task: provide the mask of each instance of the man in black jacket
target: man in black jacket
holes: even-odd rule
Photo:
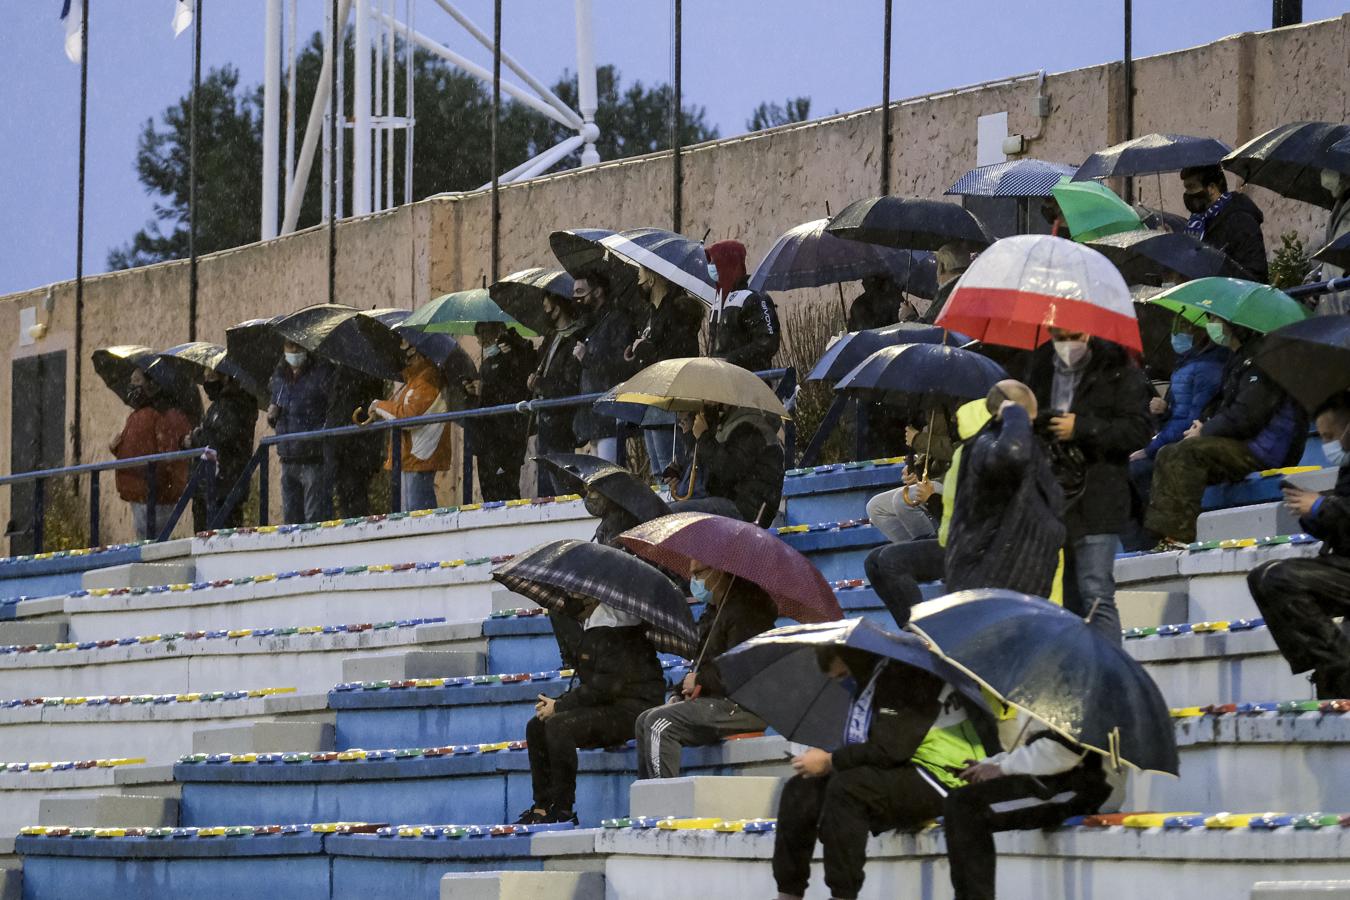
[[[1255,281],[1268,282],[1268,266],[1261,226],[1263,214],[1247,195],[1228,191],[1226,175],[1219,165],[1187,167],[1180,172],[1184,192],[1183,198],[1186,209],[1192,214],[1185,230],[1227,255],[1247,270]]]
[[[610,284],[603,272],[593,272],[574,281],[574,298],[586,307],[585,336],[574,346],[573,353],[580,366],[580,393],[590,393],[607,391],[635,373],[639,366],[630,358],[625,360],[625,352],[636,339],[636,328],[624,307],[610,296]],[[594,454],[612,462],[617,460],[618,423],[614,418],[596,414],[590,406],[584,406],[575,411],[573,426],[578,442],[592,444]]]
[[[1285,505],[1299,516],[1302,529],[1323,541],[1322,552],[1317,558],[1280,560],[1263,563],[1248,575],[1249,588],[1284,658],[1295,674],[1310,670],[1318,699],[1350,699],[1350,640],[1332,617],[1350,615],[1350,454],[1350,393],[1336,397],[1320,411],[1315,421],[1329,462],[1340,465],[1334,490],[1321,493],[1303,490],[1291,484],[1284,485]]]
[[[389,444],[389,432],[376,432],[371,434],[342,437],[324,442],[324,456],[335,498],[336,515],[344,518],[365,516],[370,513],[369,489],[373,477],[381,470]],[[348,366],[336,366],[323,427],[333,428],[353,425],[353,411],[367,409],[372,401],[384,399],[385,381]]]
[[[1121,641],[1119,615],[1115,603],[1114,561],[1131,509],[1128,455],[1148,444],[1153,430],[1148,411],[1150,392],[1147,378],[1119,345],[1084,334],[1051,327],[1052,344],[1039,348],[1032,357],[1030,384],[1035,391],[1042,411],[1038,425],[1053,443],[1050,453],[1057,477],[1065,490],[1064,607],[1086,618],[1110,641]]]
[[[701,301],[673,283],[645,267],[639,267],[638,291],[644,301],[646,324],[631,345],[625,351],[625,359],[642,368],[669,359],[696,357],[700,355],[699,336],[706,308]],[[676,421],[674,413],[665,413],[652,409],[644,423],[643,434],[652,476],[660,477],[671,463],[675,453],[673,440]]]
[[[766,723],[728,698],[715,660],[720,655],[775,626],[778,614],[775,603],[758,585],[701,565],[692,568],[690,583],[694,597],[707,603],[698,623],[699,640],[696,667],[687,674],[678,691],[666,705],[649,709],[637,718],[638,778],[666,778],[679,777],[682,747],[713,744],[730,735],[764,730]]]
[[[912,320],[917,316],[913,306],[909,304],[904,293],[890,276],[884,275],[875,275],[862,278],[863,292],[848,306],[847,327],[850,332],[884,327],[902,321]]]
[[[584,333],[575,301],[549,294],[543,299],[543,310],[554,325],[541,348],[537,370],[527,379],[527,386],[536,399],[552,399],[573,396],[579,393],[581,368],[574,351],[579,336]],[[538,455],[575,452],[578,443],[572,426],[575,410],[568,408],[540,409],[536,416],[536,451]],[[557,495],[564,492],[564,485],[541,466],[539,479],[541,495]]]
[[[762,371],[770,368],[779,346],[781,330],[775,304],[769,295],[748,289],[745,246],[738,241],[724,240],[708,246],[709,274],[718,285],[717,297],[711,329],[713,341],[710,356],[717,357],[752,371]]]
[[[704,410],[693,417],[690,432],[695,442],[688,466],[691,485],[702,480],[707,497],[674,504],[675,511],[692,509],[734,516],[766,526],[777,516],[785,471],[785,456],[774,417],[757,410],[738,408],[727,409],[715,404],[706,404]]]
[[[479,382],[465,384],[470,400],[481,408],[519,403],[530,398],[528,381],[537,364],[537,353],[530,343],[500,322],[480,322],[475,324],[475,334],[483,350]],[[520,476],[528,439],[528,420],[522,414],[504,414],[472,420],[470,431],[481,495],[484,502],[516,499],[520,497]]]
[[[183,441],[184,448],[211,447],[216,451],[216,471],[214,487],[214,503],[223,503],[251,458],[258,411],[257,400],[234,379],[215,371],[208,371],[203,378],[203,389],[210,404],[201,422]],[[194,530],[203,531],[209,527],[206,505],[207,486],[202,480],[193,499]],[[242,524],[244,496],[219,526],[225,528],[238,527]]]

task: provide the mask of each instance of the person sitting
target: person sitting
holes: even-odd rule
[[[752,371],[763,371],[771,367],[781,339],[781,330],[775,304],[769,294],[749,290],[745,246],[738,241],[724,240],[708,246],[706,251],[709,261],[708,274],[717,287],[711,326],[711,348],[709,354]]]
[[[1157,455],[1150,502],[1145,515],[1145,527],[1161,538],[1157,550],[1175,550],[1194,540],[1205,489],[1210,485],[1238,481],[1252,472],[1295,465],[1301,457],[1307,434],[1306,413],[1253,362],[1260,335],[1217,319],[1205,325],[1209,338],[1217,345],[1237,348],[1224,369],[1222,387],[1205,411],[1185,432],[1181,441],[1162,448]]]
[[[729,516],[767,526],[777,516],[785,471],[785,455],[776,417],[757,410],[709,403],[691,419],[689,426],[694,443],[687,465],[681,460],[671,464],[683,473],[677,480],[687,484],[701,485],[706,495],[702,499],[676,496],[673,511],[695,510]]]
[[[699,662],[685,677],[679,689],[665,705],[649,709],[637,718],[638,778],[672,778],[680,775],[681,752],[683,745],[708,746],[730,735],[764,730],[766,723],[728,698],[715,658],[749,639],[775,627],[778,614],[776,605],[770,596],[753,583],[697,563],[692,568],[690,582],[693,598],[706,604],[698,623],[699,642],[695,657]]]
[[[438,504],[435,489],[436,473],[451,468],[452,433],[448,422],[436,422],[404,429],[401,438],[401,510],[408,511],[437,508]],[[403,374],[404,383],[389,400],[379,400],[370,404],[366,422],[378,417],[387,420],[431,415],[448,411],[445,395],[444,377],[434,363],[405,341],[400,341],[406,363]],[[386,463],[386,468],[392,468],[392,456]]]
[[[950,464],[953,451],[945,412],[939,412],[923,423],[921,429],[912,423],[905,426],[906,445],[913,451],[906,461],[902,486],[879,493],[869,500],[866,507],[868,519],[891,543],[934,537],[941,514],[943,488],[940,479]]]
[[[785,783],[779,801],[773,858],[773,873],[781,900],[796,900],[805,896],[817,838],[824,848],[824,878],[833,898],[856,899],[863,884],[867,836],[894,829],[914,829],[940,815],[947,795],[966,783],[954,774],[966,759],[984,755],[982,733],[991,741],[992,724],[984,714],[971,714],[964,700],[939,678],[864,651],[828,646],[817,650],[818,666],[831,678],[854,685],[843,743],[835,752],[811,748],[791,761],[797,774]]]
[[[568,690],[556,699],[541,694],[525,730],[533,791],[533,805],[522,813],[517,824],[579,822],[575,810],[578,747],[602,747],[625,743],[632,735],[638,714],[661,703],[665,685],[661,663],[640,619],[588,597],[573,597],[568,612],[585,625],[575,650],[575,673]]]
[[[1336,483],[1332,491],[1317,493],[1284,483],[1285,505],[1300,517],[1301,529],[1324,542],[1317,558],[1276,560],[1261,564],[1248,575],[1248,586],[1283,657],[1295,674],[1310,671],[1318,699],[1350,699],[1350,640],[1332,617],[1350,615],[1350,454],[1350,394],[1341,394],[1321,408],[1315,421],[1328,463],[1339,467]]]

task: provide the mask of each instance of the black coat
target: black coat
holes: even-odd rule
[[[1074,437],[1070,442],[1080,450],[1087,467],[1082,494],[1069,502],[1064,515],[1070,541],[1089,534],[1120,534],[1127,524],[1132,503],[1128,469],[1128,455],[1148,445],[1154,431],[1147,407],[1151,393],[1146,374],[1131,362],[1121,347],[1095,338],[1091,342],[1092,356],[1078,383],[1070,410],[1076,417]],[[1055,415],[1050,406],[1054,372],[1053,346],[1047,343],[1033,354],[1029,382],[1037,396],[1042,423]]]
[[[258,411],[256,399],[232,381],[227,381],[220,395],[210,404],[200,424],[190,433],[189,446],[196,448],[211,446],[217,453],[217,482],[226,490],[232,488],[246,466],[252,454]],[[217,501],[224,501],[224,495],[217,493]]]
[[[638,700],[655,707],[663,703],[665,686],[663,671],[654,647],[647,638],[645,626],[627,627],[597,627],[584,630],[579,641],[573,685],[557,699],[555,710],[559,712],[587,707],[603,706],[626,700]]]
[[[642,368],[666,359],[696,357],[700,355],[699,334],[703,320],[705,307],[699,300],[684,293],[680,292],[666,298],[659,307],[646,306],[649,312],[646,324],[639,336],[643,341],[638,348],[636,361]]]
[[[1063,521],[1063,495],[1048,458],[1032,428],[1029,416],[1022,407],[1009,407],[1000,420],[992,420],[963,448],[956,489],[956,498],[945,551],[945,589],[951,591],[984,588],[1001,588],[1048,598],[1066,533]]]
[[[488,407],[517,403],[530,399],[528,380],[538,364],[538,353],[530,343],[509,333],[505,341],[509,348],[485,357],[480,368],[481,388],[477,406]],[[474,453],[479,456],[494,457],[504,454],[523,454],[523,444],[527,437],[526,430],[527,419],[523,414],[507,414],[470,420]]]
[[[548,337],[539,355],[535,396],[541,399],[551,399],[572,396],[580,393],[581,363],[575,358],[573,351],[579,337],[583,333],[581,323],[575,323],[567,328]],[[541,409],[536,417],[541,449],[550,452],[569,452],[579,446],[571,427],[575,411],[571,408]]]
[[[1323,555],[1350,556],[1350,462],[1340,465],[1336,484],[1332,490],[1323,494],[1316,512],[1299,520],[1304,530],[1323,541]]]
[[[922,743],[941,710],[940,696],[945,684],[937,677],[897,663],[888,665],[880,676],[873,698],[873,713],[867,741],[861,743],[841,746],[832,753],[832,768],[837,771],[865,766],[877,768],[895,768],[906,764]],[[860,666],[856,658],[868,654],[853,654],[849,660],[851,673],[860,692],[871,678],[871,669]]]
[[[1225,207],[1209,224],[1204,233],[1204,242],[1222,251],[1247,270],[1255,280],[1264,283],[1268,281],[1269,273],[1265,246],[1261,228],[1263,213],[1246,194],[1234,193]]]
[[[1202,435],[1212,437],[1225,437],[1243,441],[1261,462],[1272,467],[1292,466],[1298,463],[1306,443],[1308,425],[1306,413],[1253,361],[1259,345],[1256,341],[1249,341],[1232,356],[1224,367],[1221,388],[1204,410]]]
[[[785,467],[783,447],[762,414],[748,413],[736,417],[739,421],[729,421],[714,432],[711,428],[698,439],[695,449],[695,465],[703,473],[707,495],[732,500],[744,521],[770,522],[776,514],[781,498]]]
[[[634,341],[636,334],[635,324],[621,305],[611,301],[587,322],[585,337],[580,341],[586,348],[585,356],[580,365],[580,393],[604,392],[620,383],[636,372],[640,366],[634,361],[624,360],[625,351]],[[577,410],[572,424],[579,443],[617,435],[616,421],[610,417],[596,415],[588,405]]]
[[[866,290],[855,299],[848,309],[847,326],[849,331],[857,331],[883,327],[899,322],[901,307],[905,300],[905,294],[897,288],[889,287],[877,291]]]
[[[715,318],[713,329],[715,340],[712,355],[752,371],[762,371],[770,368],[779,346],[781,330],[775,304],[769,295],[753,291],[738,297],[735,292],[746,290],[746,281],[741,281],[727,300],[729,304]]]
[[[386,382],[347,366],[337,366],[331,384],[328,406],[325,415],[325,427],[332,428],[353,425],[353,412],[359,408],[364,409],[374,400],[384,399]],[[325,441],[325,459],[331,459],[333,465],[355,470],[373,473],[381,468],[386,457],[390,441],[388,430],[364,435],[356,435]]]
[[[698,656],[703,660],[698,670],[695,682],[702,697],[726,697],[726,688],[715,660],[719,656],[746,641],[775,627],[778,616],[777,606],[770,596],[754,584],[738,579],[733,585],[721,608],[709,604],[702,613],[697,624],[699,637]]]

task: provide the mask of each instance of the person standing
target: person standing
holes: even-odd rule
[[[159,386],[139,368],[132,372],[126,401],[132,409],[118,435],[109,442],[109,450],[116,459],[128,459],[181,449],[190,427],[185,415],[161,399]],[[155,484],[152,498],[146,468],[132,467],[115,470],[115,484],[119,497],[131,505],[135,532],[138,539],[153,540],[167,523],[186,482],[186,461],[155,464]],[[148,508],[154,506],[153,522]]]
[[[952,241],[942,246],[935,252],[938,290],[935,298],[921,317],[921,321],[928,324],[934,323],[944,308],[962,274],[969,268],[976,254],[971,245],[962,241]]]
[[[452,431],[448,422],[436,422],[402,429],[400,445],[401,459],[401,511],[433,509],[438,506],[435,487],[436,473],[450,468],[452,461]],[[370,405],[367,423],[377,417],[388,420],[409,418],[447,412],[443,376],[433,362],[405,341],[401,341],[406,363],[402,373],[404,382],[389,400],[377,400]],[[392,469],[392,455],[385,466]]]
[[[580,393],[580,362],[573,351],[583,330],[576,299],[547,294],[543,301],[543,310],[553,325],[540,351],[538,367],[526,382],[535,399],[552,399],[573,396]],[[536,415],[536,453],[541,456],[556,453],[572,453],[578,445],[573,426],[575,411],[570,408],[540,409]],[[554,496],[565,492],[564,485],[545,468],[541,467],[539,479],[541,494]]]
[[[538,354],[528,341],[501,322],[478,322],[474,330],[482,351],[479,381],[465,384],[471,402],[480,408],[520,403],[530,398],[529,380],[538,363]],[[520,481],[528,437],[528,418],[519,412],[472,419],[469,434],[474,453],[482,501],[500,501],[516,499],[521,495]]]
[[[1325,236],[1327,244],[1350,232],[1350,173],[1343,173],[1331,170],[1322,170],[1320,182],[1332,197],[1334,201],[1328,220]],[[1336,292],[1326,294],[1318,298],[1316,310],[1318,315],[1333,315],[1350,313],[1350,288]],[[1323,262],[1320,275],[1321,280],[1330,280],[1346,277],[1346,268]]]
[[[325,440],[323,444],[324,460],[334,497],[336,516],[344,518],[362,517],[370,514],[370,483],[385,461],[388,436],[385,432],[347,436]],[[324,427],[333,428],[353,425],[355,412],[368,408],[370,403],[383,397],[387,388],[383,380],[350,366],[340,365],[335,367]]]
[[[762,371],[771,368],[780,343],[781,331],[776,307],[769,294],[749,290],[745,246],[736,240],[723,240],[708,246],[709,276],[717,286],[712,325],[712,349],[709,355],[720,358],[752,371]]]
[[[607,391],[637,371],[638,365],[624,354],[636,338],[636,329],[624,306],[610,295],[610,282],[602,272],[593,272],[574,281],[574,298],[586,307],[585,337],[574,345],[573,354],[580,365],[580,393],[595,393]],[[619,427],[615,418],[596,414],[591,406],[583,406],[575,412],[573,426],[578,442],[592,444],[594,454],[611,462],[618,460]]]
[[[333,367],[324,361],[316,359],[300,345],[287,341],[283,344],[283,358],[272,375],[270,383],[271,403],[267,412],[267,419],[275,434],[282,435],[323,429],[333,378]],[[328,516],[329,510],[323,476],[323,452],[319,441],[283,441],[276,446],[281,464],[281,490],[284,521],[289,525],[320,521]]]
[[[258,411],[257,401],[237,380],[214,370],[208,370],[203,377],[202,388],[210,403],[201,422],[181,443],[184,448],[212,448],[216,455],[216,469],[214,481],[214,503],[223,503],[245,470],[252,455]],[[204,480],[199,483],[193,502],[194,529],[199,532],[208,529],[207,486]],[[236,528],[242,524],[243,507],[247,496],[246,492],[221,523],[221,527]]]
[[[704,316],[704,307],[701,301],[646,267],[639,267],[638,290],[646,305],[647,319],[645,326],[625,352],[625,359],[642,368],[667,359],[696,357],[700,355],[699,334]],[[652,476],[660,477],[674,458],[675,415],[652,409],[644,422],[643,434]]]
[[[1185,230],[1226,254],[1249,272],[1254,280],[1264,283],[1269,281],[1269,271],[1262,231],[1263,213],[1247,195],[1229,191],[1226,175],[1220,165],[1187,167],[1180,172],[1185,207],[1191,214]]]
[[[904,293],[888,275],[871,275],[861,279],[863,291],[848,308],[847,329],[852,332],[883,327],[903,321],[907,321],[917,318],[917,313],[907,300]]]

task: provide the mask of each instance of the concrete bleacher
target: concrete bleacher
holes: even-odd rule
[[[0,606],[12,624],[64,628],[60,638],[0,648],[0,808],[0,858],[18,829],[26,898],[248,895],[260,882],[286,897],[731,897],[772,895],[770,825],[740,821],[768,817],[791,744],[770,733],[687,750],[679,783],[635,783],[632,746],[582,751],[578,789],[579,829],[495,829],[531,803],[523,728],[537,693],[559,694],[568,684],[547,619],[489,580],[492,562],[553,537],[588,538],[595,525],[577,502],[563,500],[227,533],[72,558],[85,565],[51,591],[32,593],[33,565],[21,570],[26,599]],[[1183,553],[1125,556],[1117,564],[1127,649],[1153,673],[1174,712],[1183,778],[1132,777],[1125,808],[1161,812],[1350,812],[1350,778],[1336,765],[1350,740],[1350,705],[1309,704],[1310,686],[1284,665],[1245,590],[1245,573],[1263,560],[1316,553],[1317,543],[1294,535],[1261,496],[1279,476],[1244,488],[1252,501],[1204,513],[1198,543]],[[999,837],[1001,897],[1106,900],[1144,889],[1165,896],[1246,897],[1254,882],[1350,878],[1350,827],[1298,824],[1173,818]],[[899,483],[899,465],[889,461],[793,472],[786,481],[782,538],[808,555],[832,582],[844,613],[893,624],[862,574],[861,558],[882,539],[863,519],[869,495]],[[864,897],[950,897],[940,830],[873,839]],[[171,821],[112,822],[99,797],[130,797],[121,808],[153,816],[156,798],[176,800]],[[154,583],[153,565],[192,566],[191,581]],[[117,758],[117,766],[48,762]],[[666,676],[673,684],[685,670],[672,658]],[[82,822],[52,819],[84,809]]]

